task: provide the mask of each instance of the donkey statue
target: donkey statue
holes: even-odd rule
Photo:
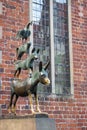
[[[27,42],[29,43],[24,44],[17,48],[16,47],[17,60],[20,60],[24,53],[29,53],[29,48],[30,50],[31,43]]]
[[[21,73],[21,69],[25,70],[29,70],[29,68],[32,72],[33,70],[33,64],[34,60],[38,59],[39,48],[36,52],[35,48],[34,47],[30,56],[27,56],[29,57],[24,60],[20,60],[15,62],[15,70],[16,68],[14,75],[15,76],[19,77],[20,73]]]
[[[32,114],[35,114],[35,111],[33,107],[32,98],[32,94],[34,94],[35,98],[36,106],[36,110],[37,112],[41,112],[40,110],[38,101],[37,88],[38,83],[41,83],[45,85],[49,85],[50,83],[50,81],[48,77],[48,73],[46,72],[46,68],[47,69],[50,62],[49,61],[46,65],[42,66],[42,62],[40,62],[39,65],[39,70],[38,70],[34,72],[33,71],[32,78],[29,78],[29,77],[23,80],[17,79],[13,79],[11,86],[11,95],[10,102],[8,108],[10,114],[11,112],[15,114],[17,113],[15,113],[16,107],[16,103],[18,99],[19,96],[24,97],[28,96],[30,102],[30,106],[31,108]],[[13,101],[15,95],[15,99],[13,103]]]

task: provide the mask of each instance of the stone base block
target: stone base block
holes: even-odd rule
[[[27,116],[23,117],[17,117],[11,118],[13,117],[9,118],[0,118],[0,130],[56,130],[55,121],[52,119],[45,117],[45,118],[41,116],[40,115],[40,119],[39,117],[33,118],[34,117],[31,118]]]

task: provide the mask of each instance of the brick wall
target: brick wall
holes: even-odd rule
[[[74,98],[70,97],[59,97],[50,95],[46,97],[40,97],[40,106],[41,110],[46,112],[48,113],[50,118],[54,118],[56,122],[57,129],[60,130],[87,130],[87,10],[87,4],[86,0],[71,0],[72,2],[72,44],[73,50],[74,80]],[[1,0],[2,4],[0,2],[1,7],[0,5],[0,27],[2,28],[1,32],[2,32],[0,39],[0,51],[2,51],[2,62],[0,65],[0,76],[2,80],[2,84],[0,92],[0,105],[2,110],[1,113],[4,114],[8,114],[7,110],[7,106],[9,102],[10,96],[10,87],[11,79],[13,78],[14,70],[13,60],[16,58],[15,50],[17,46],[21,44],[21,40],[17,41],[15,37],[17,31],[25,25],[28,21],[28,0],[8,0],[10,1],[4,0],[6,1]],[[17,103],[17,113],[21,114],[30,112],[29,109],[28,102],[27,98],[19,98],[19,99]]]
[[[3,114],[7,113],[7,105],[9,101],[10,97],[10,85],[11,81],[14,76],[14,67],[15,67],[13,63],[15,62],[13,62],[16,58],[16,48],[21,44],[21,40],[17,40],[16,38],[16,34],[18,30],[22,28],[28,23],[29,17],[29,13],[28,0],[4,0],[6,1],[0,0],[0,75],[2,82],[2,86],[0,88],[0,103],[2,110],[2,114],[5,113]],[[22,74],[21,77],[26,76]]]

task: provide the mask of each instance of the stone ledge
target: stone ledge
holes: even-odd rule
[[[23,119],[36,118],[48,118],[48,114],[46,113],[36,113],[36,114],[22,115],[21,116],[17,115],[7,114],[9,115],[4,115],[0,116],[0,120],[9,119]]]

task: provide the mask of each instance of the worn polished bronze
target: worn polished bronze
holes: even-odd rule
[[[49,64],[49,61],[43,68],[42,63],[41,61],[39,64],[39,70],[38,70],[34,72],[33,71],[32,78],[29,77],[23,80],[17,79],[13,79],[11,86],[11,97],[9,106],[8,109],[10,114],[11,112],[15,114],[16,103],[18,99],[19,96],[24,97],[28,96],[30,103],[32,114],[36,113],[35,112],[33,108],[32,98],[32,94],[34,94],[36,103],[36,110],[37,112],[41,112],[39,106],[38,99],[37,90],[37,86],[39,82],[45,85],[49,85],[50,83],[50,81],[47,75],[48,75],[46,71],[47,68]],[[13,104],[13,100],[14,98],[14,103]],[[15,100],[14,97],[14,95],[15,96]]]

